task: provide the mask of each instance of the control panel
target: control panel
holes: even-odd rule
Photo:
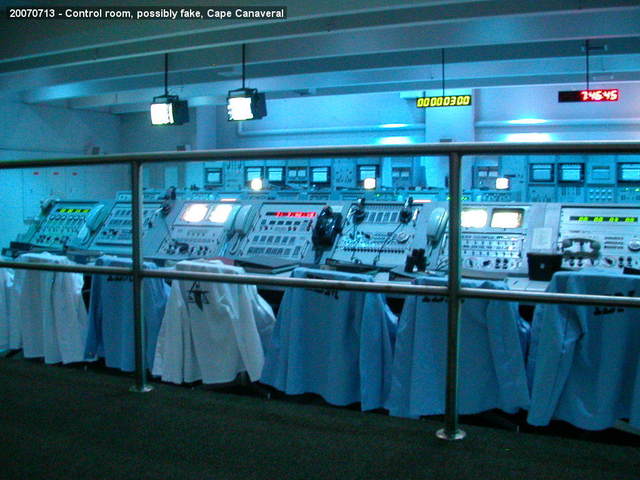
[[[107,218],[91,243],[89,249],[106,253],[130,255],[132,242],[132,207],[130,202],[115,202]],[[148,233],[155,229],[159,229],[155,220],[159,216],[163,215],[163,202],[147,202],[145,201],[143,205],[143,239],[145,239],[145,254],[149,252],[148,238]]]
[[[237,254],[243,256],[265,255],[300,261],[313,261],[313,244],[312,239],[313,231],[321,211],[327,204],[323,202],[310,202],[306,203],[298,202],[265,202],[260,205],[257,215],[257,220],[239,246]],[[339,213],[343,206],[337,201],[338,205],[333,205],[333,210]]]
[[[38,250],[57,251],[63,251],[69,244],[74,243],[84,244],[90,240],[97,229],[103,222],[107,212],[106,204],[100,202],[92,201],[45,201],[42,206],[41,214],[33,223],[29,231],[17,237],[17,242],[27,244]]]
[[[424,239],[424,231],[420,235],[419,230],[422,225],[419,221],[422,208],[422,204],[413,204],[412,199],[405,202],[374,202],[368,203],[363,199],[347,204],[342,232],[328,258],[329,263],[340,263],[369,265],[384,269],[404,265],[406,257],[411,254],[413,248],[424,248],[424,240],[419,241],[420,247],[413,245],[420,239]]]
[[[594,267],[616,268],[620,269],[625,267],[640,268],[640,208],[617,206],[606,207],[592,206],[564,206],[561,210],[561,214],[558,247],[563,256],[563,267],[572,269]]]
[[[166,233],[154,258],[166,260],[209,257],[219,255],[223,248],[233,225],[233,221],[241,206],[234,203],[189,201],[185,201],[175,209],[178,212],[170,226],[167,227]]]
[[[524,275],[528,272],[527,252],[535,250],[544,251],[552,251],[557,233],[557,219],[548,219],[549,214],[544,204],[508,204],[464,203],[461,214],[461,252],[463,269],[492,272],[502,272],[510,274]],[[442,231],[437,239],[431,232],[435,227],[431,224],[427,229],[428,237],[432,243],[437,242],[429,257],[428,268],[435,270],[448,270],[448,231]],[[431,206],[433,210],[447,208],[445,203]]]

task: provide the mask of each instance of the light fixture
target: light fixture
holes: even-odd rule
[[[374,178],[365,178],[363,181],[363,188],[366,190],[372,190],[376,188],[376,179]]]
[[[260,178],[255,178],[250,181],[250,188],[254,191],[259,191],[263,189],[263,180]]]
[[[533,118],[523,118],[521,119],[509,120],[507,123],[515,125],[535,125],[547,123],[547,120],[543,119]]]
[[[552,140],[552,136],[548,133],[542,133],[533,132],[529,133],[521,133],[507,134],[505,138],[505,142],[548,142]]]
[[[228,91],[227,101],[228,121],[239,121],[259,119],[266,116],[266,101],[264,93],[260,93],[255,89],[245,88],[245,44],[242,45],[242,88]]]
[[[383,128],[404,128],[409,126],[408,124],[404,123],[390,123],[386,124],[382,124],[378,127]]]
[[[510,186],[510,181],[508,177],[500,177],[496,178],[495,188],[498,190],[508,190]]]
[[[409,144],[413,143],[412,138],[407,136],[391,136],[387,137],[382,137],[377,139],[376,143],[382,145],[394,145]]]
[[[165,53],[164,72],[164,94],[160,96],[154,97],[150,109],[151,121],[152,125],[181,125],[189,121],[188,101],[181,101],[177,95],[169,95],[168,90],[168,53]]]

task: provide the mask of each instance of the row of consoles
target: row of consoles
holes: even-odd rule
[[[330,265],[336,269],[406,272],[426,271],[448,272],[448,202],[415,202],[410,198],[404,202],[373,202],[366,200],[317,202],[285,201],[244,201],[167,198],[144,201],[142,223],[144,256],[162,265],[193,258],[229,257],[268,271],[276,265]],[[577,270],[599,267],[621,272],[625,268],[640,269],[640,207],[633,205],[463,202],[461,218],[461,248],[463,272],[494,278],[496,274],[525,277],[529,274],[528,253],[554,254],[563,268]],[[120,197],[112,201],[49,201],[43,204],[41,214],[2,254],[14,257],[27,251],[50,251],[88,260],[102,254],[130,256],[132,239],[132,209],[130,201]]]

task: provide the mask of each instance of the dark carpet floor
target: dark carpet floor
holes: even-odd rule
[[[145,394],[130,393],[131,378],[90,368],[52,366],[13,357],[0,359],[0,479],[253,479],[503,479],[618,479],[640,479],[640,448],[630,445],[617,445],[471,426],[465,426],[468,436],[462,442],[443,442],[433,434],[441,425],[432,421],[399,419],[372,413],[363,414],[357,411],[215,392],[201,387],[193,388],[154,383],[155,391]]]

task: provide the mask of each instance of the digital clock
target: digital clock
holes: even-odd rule
[[[451,95],[449,96],[437,96],[421,97],[417,98],[416,104],[417,108],[445,107],[456,106],[469,106],[472,102],[472,95]]]
[[[584,222],[605,223],[638,223],[638,217],[631,217],[609,216],[570,216],[570,221]]]
[[[562,103],[569,102],[607,102],[618,101],[620,97],[619,89],[591,89],[587,90],[567,91],[558,91],[558,102]]]

